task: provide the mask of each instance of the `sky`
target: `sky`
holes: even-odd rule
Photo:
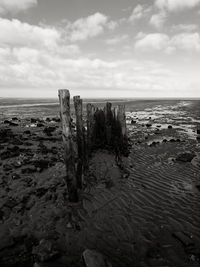
[[[56,98],[58,89],[69,89],[72,95],[81,95],[81,97],[126,98],[191,98],[200,97],[200,0],[53,0],[0,0],[0,97],[15,97]]]

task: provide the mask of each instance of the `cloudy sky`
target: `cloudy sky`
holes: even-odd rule
[[[57,88],[69,88],[73,95],[79,94],[83,97],[194,97],[200,97],[200,0],[54,0],[0,0],[0,97],[57,97]]]

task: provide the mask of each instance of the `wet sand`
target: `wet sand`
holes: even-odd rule
[[[199,266],[200,250],[200,213],[200,194],[199,190],[200,180],[200,167],[199,163],[200,145],[197,139],[196,129],[200,119],[200,106],[198,101],[166,101],[161,104],[155,101],[127,103],[127,122],[129,141],[131,146],[129,156],[123,159],[124,167],[121,171],[116,164],[114,155],[106,151],[99,151],[91,158],[89,172],[85,182],[84,190],[80,192],[81,200],[78,204],[68,204],[67,199],[67,193],[64,181],[65,167],[63,162],[60,123],[56,121],[43,120],[35,122],[23,117],[21,121],[14,121],[18,126],[1,123],[1,142],[0,146],[1,156],[0,171],[1,175],[0,210],[0,233],[1,237],[0,258],[0,266],[33,266],[34,262],[45,261],[38,266],[84,266],[80,256],[86,248],[96,249],[108,257],[113,266],[151,266]],[[185,161],[177,160],[178,156],[186,152],[192,157]],[[8,128],[12,130],[8,139],[3,131]],[[49,113],[41,107],[42,117]],[[18,115],[16,109],[11,115]],[[55,114],[55,110],[51,109],[51,115]],[[37,113],[39,118],[41,110]],[[39,122],[41,127],[36,127]],[[51,131],[46,129],[52,127]]]

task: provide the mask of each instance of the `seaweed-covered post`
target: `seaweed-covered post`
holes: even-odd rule
[[[77,202],[78,200],[77,188],[76,177],[75,164],[74,145],[73,141],[71,124],[70,103],[70,95],[69,90],[63,89],[62,89],[58,91],[60,106],[60,114],[62,125],[62,135],[64,146],[64,157],[66,168],[66,180],[68,191],[69,197],[69,201],[73,202]]]
[[[82,182],[83,168],[85,164],[84,141],[85,138],[84,137],[83,118],[82,113],[83,113],[82,108],[82,99],[80,99],[80,96],[74,96],[74,103],[76,119],[77,140],[78,154],[78,160],[76,174],[77,184],[78,188],[82,189]]]
[[[87,111],[87,143],[88,153],[90,154],[91,152],[93,140],[93,134],[95,121],[94,120],[94,114],[95,110],[93,105],[89,103],[88,103],[86,107]]]

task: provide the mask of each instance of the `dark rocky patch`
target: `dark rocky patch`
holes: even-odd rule
[[[190,152],[186,152],[184,153],[180,153],[176,158],[177,161],[186,162],[191,162],[192,160],[195,156],[195,154]]]

